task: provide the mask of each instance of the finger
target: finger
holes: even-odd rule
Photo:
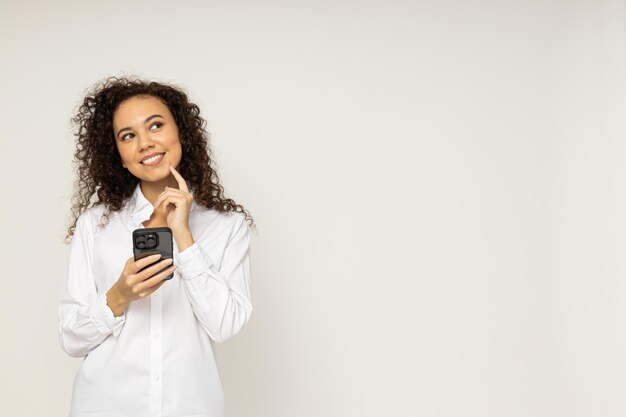
[[[169,188],[168,188],[167,190],[162,193],[161,194],[157,199],[154,206],[156,210],[162,202],[167,198],[176,194],[175,192],[180,190],[177,190]]]
[[[154,264],[148,267],[136,274],[139,280],[139,281],[143,281],[151,277],[157,273],[161,270],[171,265],[173,261],[172,258],[168,258]]]
[[[167,187],[166,186],[166,190],[165,190],[159,195],[154,204],[154,207],[156,210],[159,206],[165,194],[169,191]]]
[[[166,186],[167,189],[161,193],[154,203],[154,208],[157,209],[164,199],[171,195],[173,190],[171,188],[167,187]]]
[[[138,294],[138,295],[140,298],[144,298],[153,293],[161,287],[166,282],[165,280],[160,282],[159,283],[151,288],[148,289],[148,290]]]
[[[175,168],[170,164],[170,170],[176,179],[178,183],[180,191],[189,192],[186,182],[181,175],[177,172]]]
[[[161,204],[162,204],[165,209],[169,204],[173,204],[177,207],[186,207],[186,204],[185,206],[187,200],[183,197],[174,196],[170,196],[164,198]]]
[[[176,265],[172,265],[172,266],[158,274],[138,284],[135,288],[138,292],[144,291],[152,287],[162,281],[176,269]]]
[[[161,257],[161,253],[157,253],[157,254],[149,256],[143,258],[133,262],[130,267],[133,274],[135,274],[143,268],[157,261]]]
[[[155,209],[159,207],[163,200],[169,196],[176,196],[184,198],[189,201],[193,201],[193,196],[188,192],[183,191],[175,188],[165,187],[166,188],[157,198],[154,204]]]

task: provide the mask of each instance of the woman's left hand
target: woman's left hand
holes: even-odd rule
[[[189,219],[193,197],[189,191],[186,182],[180,174],[176,171],[174,167],[170,165],[170,170],[178,183],[179,189],[167,187],[158,197],[154,205],[156,211],[162,203],[163,207],[160,211],[165,211],[167,223],[172,230],[173,235],[178,239],[184,236],[191,236],[191,232],[189,226]]]

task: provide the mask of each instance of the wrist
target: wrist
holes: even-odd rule
[[[114,285],[107,291],[106,296],[107,304],[113,313],[114,316],[117,317],[121,316],[124,312],[129,303],[124,298],[117,289],[116,285]]]
[[[174,236],[178,247],[178,251],[181,252],[188,248],[189,247],[194,243],[193,237],[190,231],[186,231],[184,232]]]

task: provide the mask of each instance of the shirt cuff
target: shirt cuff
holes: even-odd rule
[[[125,313],[118,317],[115,317],[113,312],[107,304],[106,292],[98,296],[96,303],[91,310],[91,318],[95,324],[96,327],[104,334],[112,333],[117,338],[125,321]]]
[[[178,271],[183,279],[189,280],[203,273],[213,266],[213,262],[203,249],[195,242],[193,244],[181,252],[174,255],[174,263],[176,266]]]

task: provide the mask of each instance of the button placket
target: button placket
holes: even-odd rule
[[[152,417],[161,417],[162,395],[162,343],[161,339],[162,327],[162,297],[159,296],[159,290],[150,297],[151,301],[151,323],[150,331],[152,336],[151,345],[151,373],[152,377],[151,392],[151,401]]]

